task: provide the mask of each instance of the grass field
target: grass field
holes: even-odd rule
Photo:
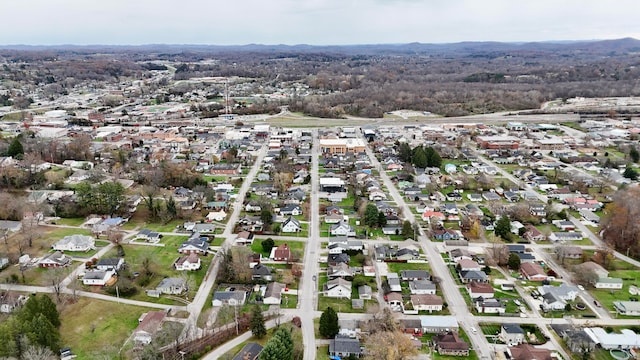
[[[299,252],[300,255],[304,254],[304,242],[298,241],[292,241],[276,240],[274,247],[287,243],[292,253],[295,252]],[[269,257],[269,253],[264,251],[262,247],[261,242],[266,239],[255,239],[251,246],[251,250],[257,253],[261,253],[263,257]]]
[[[56,219],[56,224],[59,225],[75,226],[79,226],[83,224],[86,220],[85,218],[61,218],[57,220]]]
[[[78,234],[83,235],[91,235],[91,233],[88,229],[70,228],[55,227],[47,226],[43,226],[43,231],[46,232],[48,238],[54,242],[63,238],[67,236]]]
[[[141,314],[150,310],[145,308],[117,303],[86,298],[80,298],[77,303],[64,307],[59,315],[63,322],[60,328],[62,345],[71,347],[74,353],[78,355],[78,359],[92,359],[103,355],[116,359],[120,348],[138,325],[138,319]]]
[[[431,271],[430,266],[426,263],[394,263],[388,262],[390,263],[386,263],[389,270],[389,272],[395,272],[399,274],[401,270],[425,270],[430,272]]]

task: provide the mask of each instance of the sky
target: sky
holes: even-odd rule
[[[49,0],[12,0],[3,5],[3,14],[0,18],[0,45],[49,45],[72,44],[82,45],[199,44],[225,45],[262,44],[303,44],[320,45],[420,43],[448,43],[466,41],[501,41],[510,42],[611,39],[630,37],[640,38],[640,1],[635,0],[323,0]]]

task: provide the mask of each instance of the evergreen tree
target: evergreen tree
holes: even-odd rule
[[[507,216],[503,216],[496,222],[494,231],[496,235],[500,236],[501,238],[505,240],[509,240],[511,237],[511,224],[510,220]]]
[[[406,220],[403,222],[402,229],[402,233],[403,237],[413,237],[414,232],[413,231],[413,227],[410,221]]]
[[[399,144],[398,149],[398,159],[404,162],[410,162],[411,160],[412,151],[409,145],[405,142]]]
[[[376,227],[378,224],[379,219],[378,210],[375,204],[369,204],[368,203],[365,209],[364,220],[365,225],[371,227]]]
[[[333,338],[337,335],[339,331],[338,318],[337,314],[333,308],[329,307],[321,314],[319,324],[319,331],[322,336],[326,338]]]
[[[267,332],[266,330],[264,317],[262,311],[258,305],[257,305],[252,309],[251,326],[252,335],[260,339],[265,336]]]
[[[20,137],[15,137],[11,143],[10,144],[7,150],[7,156],[20,158],[24,153],[24,150],[19,138]]]
[[[638,176],[638,172],[629,165],[628,165],[623,174],[623,177],[627,178],[631,180],[637,180],[639,175]]]
[[[438,152],[433,148],[432,147],[428,147],[425,151],[427,160],[427,166],[440,168],[440,167],[442,163],[442,159]]]
[[[274,240],[272,238],[268,238],[266,239],[261,241],[261,246],[264,252],[269,253],[270,253],[275,244]]]
[[[427,154],[422,146],[417,146],[419,147],[414,148],[413,152],[412,163],[416,168],[424,168],[428,166]]]
[[[386,216],[384,212],[378,212],[378,225],[379,227],[383,227],[386,226],[387,222]]]
[[[514,270],[518,270],[520,267],[521,261],[520,257],[516,254],[515,253],[511,253],[508,258],[507,265],[510,269]]]
[[[166,200],[166,210],[169,215],[170,215],[171,219],[175,219],[177,216],[177,205],[172,195],[170,198]]]
[[[280,327],[275,333],[273,337],[266,343],[260,355],[260,360],[291,360],[293,357],[293,352],[294,344],[291,335],[290,330],[283,327]]]

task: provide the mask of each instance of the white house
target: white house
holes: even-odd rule
[[[227,214],[224,210],[220,210],[222,211],[209,212],[206,217],[206,220],[210,222],[213,221],[224,221],[227,216]]]
[[[264,287],[263,298],[263,304],[273,305],[277,305],[281,303],[281,297],[282,293],[286,286],[283,284],[277,282],[273,282],[268,284]]]
[[[356,236],[356,232],[354,228],[350,225],[349,224],[342,221],[337,224],[331,225],[330,230],[330,234],[334,236],[349,236],[354,237]]]
[[[596,281],[595,285],[594,283],[595,288],[602,289],[622,289],[623,285],[623,280],[619,278],[604,277],[601,277]]]
[[[350,299],[352,291],[352,284],[348,281],[341,278],[336,278],[336,279],[328,281],[324,286],[323,292],[325,296],[335,298],[345,298]]]
[[[66,236],[52,246],[53,250],[62,251],[87,252],[87,251],[95,249],[95,241],[94,237],[77,234]]]
[[[301,231],[302,229],[300,222],[292,216],[290,216],[282,223],[281,228],[281,232],[286,233],[293,233]]]
[[[174,264],[175,269],[179,271],[185,271],[196,270],[200,269],[201,265],[201,261],[197,253],[193,252],[186,256],[179,257]]]
[[[105,271],[98,270],[94,271],[90,271],[86,272],[83,278],[83,285],[89,285],[102,286],[106,285],[109,280],[115,275],[115,271]]]

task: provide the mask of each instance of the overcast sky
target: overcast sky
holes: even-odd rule
[[[640,1],[633,0],[349,0],[76,0],[11,0],[3,5],[3,15],[0,19],[0,44],[54,45],[59,44],[218,44],[222,45],[258,43],[263,44],[311,44],[316,45],[402,43],[414,42],[441,43],[468,41],[527,41],[609,39],[627,37],[640,38]]]

